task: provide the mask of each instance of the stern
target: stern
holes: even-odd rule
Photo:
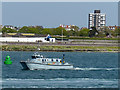
[[[28,70],[29,69],[25,61],[22,61],[20,62],[24,70]]]

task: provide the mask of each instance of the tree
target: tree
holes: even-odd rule
[[[104,37],[109,35],[113,35],[115,33],[111,31],[113,30],[111,30],[106,26],[103,27],[101,27],[98,35],[100,37]]]
[[[43,26],[36,26],[37,31],[38,29],[39,34],[42,34],[43,29],[44,30]]]
[[[44,28],[46,29],[42,30],[42,34],[46,35],[47,34],[53,35],[53,33],[51,29],[49,28]]]
[[[102,38],[106,36],[104,32],[100,31],[99,32],[98,37],[101,37]]]
[[[97,27],[90,27],[93,29],[89,31],[89,36],[91,37],[93,37],[97,34],[95,33],[99,34],[99,33],[96,28]]]
[[[62,27],[58,27],[54,29],[54,35],[62,35],[62,31],[63,31],[63,35],[67,35],[67,31],[63,28]]]
[[[18,31],[21,33],[30,33],[41,34],[43,29],[42,27],[30,27],[24,26]]]
[[[71,26],[71,29],[77,32],[79,29],[79,27],[77,26]]]
[[[74,36],[75,35],[75,31],[71,30],[69,31],[67,31],[67,36]]]
[[[17,31],[13,29],[4,27],[2,29],[2,33],[16,33]]]
[[[23,26],[21,29],[20,28],[18,32],[23,33],[28,33],[28,27],[27,26]]]
[[[0,29],[0,32],[2,32],[2,29]]]
[[[78,32],[79,36],[89,36],[89,31],[91,30],[87,29],[83,29]]]
[[[111,35],[111,31],[108,27],[104,26],[104,28],[103,26],[104,32],[106,36]]]
[[[71,26],[71,28],[73,31],[73,36],[79,36],[78,31],[79,31],[79,27],[77,26]]]
[[[112,35],[115,36],[120,36],[120,28],[119,27],[117,28],[113,31],[112,30]]]

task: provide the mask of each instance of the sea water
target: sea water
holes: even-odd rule
[[[61,58],[62,60],[62,55],[65,54],[65,61],[71,64],[73,64],[74,68],[73,70],[22,70],[22,67],[20,63],[21,60],[26,60],[31,58],[31,55],[35,52],[31,52],[13,51],[3,51],[2,54],[2,79],[3,77],[2,86],[4,88],[117,88],[118,86],[118,53],[112,53],[94,52],[39,52],[46,57],[55,58]],[[12,65],[5,65],[4,63],[5,57],[8,55],[10,55],[12,62],[13,62]]]

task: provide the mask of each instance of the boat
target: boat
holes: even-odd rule
[[[65,56],[63,53],[63,59],[57,58],[47,58],[40,54],[36,53],[34,53],[31,57],[31,59],[29,59],[26,61],[22,61],[20,62],[24,70],[25,69],[34,70],[49,69],[73,69],[73,65],[68,63],[64,61],[64,56]]]

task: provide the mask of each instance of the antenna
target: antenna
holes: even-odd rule
[[[65,55],[66,54],[63,54],[63,60]]]
[[[63,58],[62,62],[64,65],[65,61],[64,60],[65,54],[63,54]]]
[[[64,23],[62,26],[62,33],[61,31],[62,37],[62,43],[63,41],[63,31]]]

